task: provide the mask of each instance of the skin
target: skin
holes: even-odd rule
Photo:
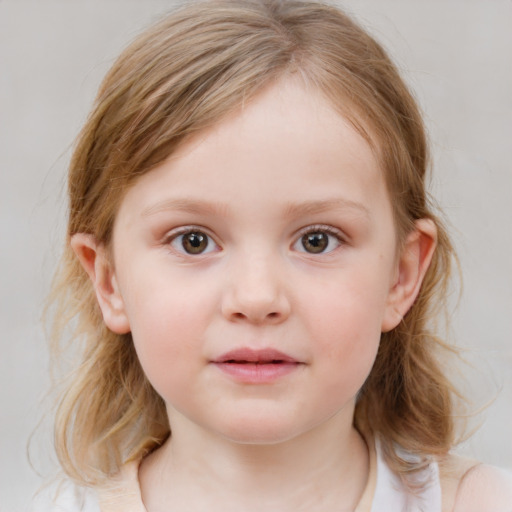
[[[187,143],[160,166],[139,179],[123,198],[114,227],[112,261],[90,235],[75,234],[72,245],[93,280],[106,324],[116,333],[131,332],[140,362],[151,383],[165,401],[172,430],[172,439],[142,462],[139,475],[143,499],[148,511],[183,510],[354,510],[368,479],[368,451],[364,442],[352,425],[355,398],[373,366],[381,333],[395,327],[413,303],[435,247],[435,226],[427,220],[418,221],[399,255],[391,204],[379,162],[364,138],[319,95],[290,78],[265,90],[241,111]],[[299,363],[290,374],[264,384],[240,383],[211,363],[228,351],[242,347],[279,349]],[[189,254],[182,234],[193,231],[208,237],[204,252]],[[314,253],[303,238],[307,233],[329,241],[324,251]]]

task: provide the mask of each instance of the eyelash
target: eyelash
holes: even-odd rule
[[[292,247],[302,243],[306,235],[311,234],[319,233],[326,234],[330,237],[334,238],[337,244],[337,246],[327,251],[322,251],[317,253],[301,250],[298,252],[315,255],[316,254],[329,254],[340,246],[346,244],[346,240],[341,231],[328,225],[312,225],[314,226],[309,226],[299,231],[297,239],[293,244]],[[331,243],[332,242],[328,241],[328,248]]]
[[[315,255],[318,254],[328,254],[340,246],[347,243],[341,232],[331,226],[323,225],[313,225],[302,229],[298,233],[295,241],[291,247],[296,249],[302,253]],[[216,252],[215,247],[219,247],[212,237],[208,234],[206,229],[200,226],[187,226],[168,234],[164,240],[164,245],[170,245],[174,251],[184,256],[200,256]],[[297,248],[300,244],[304,249],[304,237],[310,234],[316,234],[318,233],[328,235],[329,238],[334,238],[337,244],[335,247],[325,251],[325,248],[318,251],[318,252],[303,250]],[[196,253],[185,250],[183,238],[179,243],[180,238],[185,235],[194,233],[203,235],[207,237],[207,244],[205,250]],[[328,239],[326,248],[329,248],[332,240]],[[179,244],[178,248],[174,244]]]
[[[201,256],[215,251],[215,247],[219,246],[214,240],[212,236],[208,234],[207,230],[200,226],[186,226],[170,233],[164,238],[164,244],[172,246],[173,250],[183,256]],[[183,238],[180,245],[182,247],[175,247],[174,244],[179,243],[179,239],[185,235],[194,233],[201,234],[206,236],[208,242],[206,248],[208,250],[195,253],[186,251],[183,246]],[[213,245],[212,250],[208,249]]]

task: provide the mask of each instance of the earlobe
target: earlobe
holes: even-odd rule
[[[437,235],[437,230],[433,221],[429,219],[421,219],[415,222],[416,227],[407,237],[398,262],[396,278],[392,285],[388,297],[388,302],[382,324],[382,332],[390,331],[398,325],[414,303],[421,287],[423,280],[432,260],[436,245]]]
[[[98,242],[93,235],[84,233],[76,233],[71,238],[71,246],[84,269],[87,273],[92,282],[96,295],[105,323],[109,329],[118,334],[125,334],[131,331],[123,300],[118,285],[115,273],[107,255],[104,245]]]

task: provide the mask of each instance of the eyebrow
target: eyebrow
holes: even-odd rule
[[[145,217],[153,215],[164,211],[175,210],[191,214],[214,216],[228,216],[230,209],[227,205],[219,202],[210,202],[186,198],[177,198],[175,199],[166,199],[146,208],[141,212],[141,216]],[[285,207],[284,212],[285,216],[290,217],[301,215],[312,215],[325,212],[331,210],[353,210],[357,213],[361,213],[368,218],[370,217],[370,212],[368,208],[361,203],[343,198],[332,198],[321,200],[313,200],[297,203],[288,203]]]
[[[357,213],[361,213],[368,218],[370,217],[370,212],[368,208],[361,203],[343,198],[330,198],[332,199],[320,200],[313,200],[295,204],[295,203],[288,204],[285,210],[286,215],[291,217],[302,214],[311,215],[325,212],[331,210],[353,210]]]
[[[176,210],[186,213],[204,215],[226,216],[229,212],[228,206],[222,203],[201,201],[199,200],[184,198],[177,198],[175,199],[166,199],[146,208],[141,212],[141,216],[145,217],[168,210]]]

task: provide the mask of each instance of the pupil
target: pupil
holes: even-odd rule
[[[318,253],[323,252],[326,248],[328,244],[328,238],[326,234],[319,232],[306,234],[302,238],[302,243],[305,250],[311,253]]]
[[[195,232],[185,235],[182,243],[184,248],[188,253],[197,254],[202,252],[206,249],[207,245],[207,237],[202,233],[198,232]]]

